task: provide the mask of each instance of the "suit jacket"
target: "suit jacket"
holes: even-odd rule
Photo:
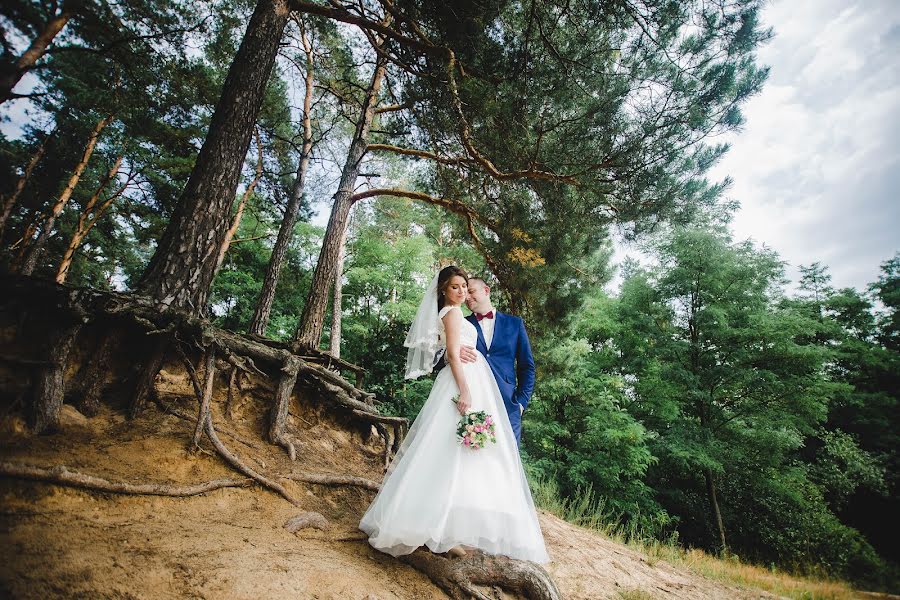
[[[478,337],[476,349],[483,354],[493,372],[508,412],[512,416],[519,417],[519,405],[525,408],[530,400],[534,388],[535,378],[535,365],[529,340],[525,328],[523,320],[519,317],[495,311],[495,321],[491,347],[487,348],[481,327],[474,313],[466,318],[476,327]]]

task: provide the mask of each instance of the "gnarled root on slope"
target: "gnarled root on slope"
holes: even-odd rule
[[[114,482],[98,477],[69,470],[64,464],[47,469],[20,463],[0,462],[0,476],[37,481],[104,492],[134,495],[150,495],[184,497],[196,495],[227,487],[248,487],[254,483],[251,478],[235,479],[220,479],[192,485],[173,485],[154,483],[136,484],[121,482]]]
[[[472,551],[460,558],[452,558],[432,553],[425,549],[420,549],[411,554],[399,557],[403,561],[426,575],[450,596],[456,600],[467,600],[472,597],[481,600],[491,600],[491,597],[479,590],[476,586],[497,586],[506,591],[531,600],[561,600],[561,594],[547,571],[535,563],[515,560],[500,556],[494,556]]]

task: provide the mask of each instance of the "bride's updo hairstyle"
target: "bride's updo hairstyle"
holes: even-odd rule
[[[451,265],[444,268],[439,272],[437,286],[437,304],[439,312],[444,307],[445,303],[444,298],[444,294],[451,280],[455,276],[460,276],[466,281],[468,277],[466,273],[460,268],[454,265]]]

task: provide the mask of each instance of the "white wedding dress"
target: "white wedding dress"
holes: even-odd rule
[[[549,561],[530,491],[521,463],[516,442],[497,384],[486,360],[479,352],[476,362],[464,364],[464,372],[471,396],[471,411],[487,411],[495,419],[497,443],[475,450],[460,445],[455,434],[460,415],[452,399],[459,392],[449,366],[442,369],[436,378],[430,394],[387,472],[380,490],[360,522],[360,529],[368,534],[370,544],[378,550],[396,556],[410,553],[425,544],[432,552],[442,553],[457,545],[474,547],[488,553],[541,563]],[[461,345],[475,346],[477,331],[470,322],[462,320]],[[439,321],[452,307],[444,307],[438,315]]]

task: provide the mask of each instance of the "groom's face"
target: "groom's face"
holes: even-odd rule
[[[490,292],[489,288],[482,280],[472,278],[468,282],[468,295],[466,301],[467,307],[472,311],[482,313],[490,309],[491,304],[490,299]]]

